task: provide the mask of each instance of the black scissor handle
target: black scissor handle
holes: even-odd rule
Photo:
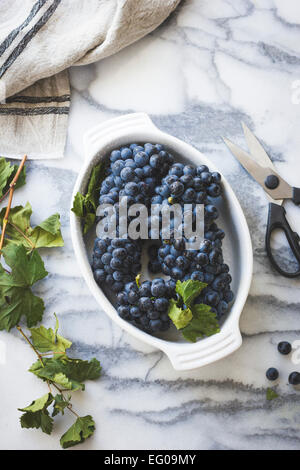
[[[294,204],[299,205],[300,205],[300,188],[298,188],[294,187],[293,190],[293,195],[292,199],[294,203]]]
[[[267,227],[266,238],[266,250],[269,258],[274,268],[283,276],[290,278],[294,278],[300,276],[300,238],[298,234],[292,230],[285,216],[286,212],[283,206],[273,203],[269,203],[269,210]],[[274,257],[272,252],[271,245],[271,240],[272,232],[276,229],[282,229],[286,236],[288,242],[293,254],[298,262],[299,269],[295,272],[289,272],[285,271],[279,266]]]

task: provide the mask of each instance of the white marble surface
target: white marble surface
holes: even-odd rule
[[[73,353],[88,358],[95,356],[102,362],[103,376],[99,381],[87,384],[86,392],[74,396],[74,404],[82,413],[94,415],[97,425],[96,435],[79,448],[88,449],[298,449],[300,444],[300,393],[287,384],[288,373],[296,368],[290,359],[279,355],[276,350],[277,341],[299,339],[300,281],[282,278],[272,271],[264,252],[264,236],[267,208],[265,194],[240,167],[222,143],[222,134],[244,146],[240,120],[247,122],[262,141],[279,170],[291,184],[299,185],[300,157],[300,106],[292,96],[292,83],[300,78],[300,6],[298,0],[185,0],[168,21],[152,34],[118,54],[97,64],[71,70],[72,104],[66,154],[64,160],[29,163],[27,188],[17,192],[14,202],[32,201],[36,222],[53,212],[61,211],[65,248],[45,253],[46,265],[51,275],[36,288],[46,301],[46,324],[51,324],[53,311],[57,312],[64,334],[74,342]],[[200,149],[214,161],[231,183],[243,207],[250,227],[254,248],[254,276],[250,294],[240,321],[243,338],[243,346],[226,359],[192,372],[175,372],[163,353],[154,351],[125,334],[106,317],[89,293],[76,264],[70,238],[68,213],[72,188],[83,160],[82,135],[93,125],[123,113],[142,110],[149,113],[157,125]],[[18,409],[45,392],[45,386],[26,370],[34,359],[31,351],[15,331],[0,336],[6,350],[6,361],[1,365],[1,418],[0,423],[1,449],[56,449],[70,417],[58,419],[54,432],[50,437],[37,430],[22,430],[18,424]],[[265,370],[270,366],[277,366],[282,374],[278,387],[280,399],[269,403],[265,398],[266,383]],[[287,204],[289,218],[300,232],[300,211],[291,204]]]

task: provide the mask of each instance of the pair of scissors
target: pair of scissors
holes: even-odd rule
[[[253,178],[264,188],[269,200],[269,208],[266,235],[266,251],[273,267],[283,276],[290,278],[294,278],[300,275],[300,238],[298,234],[292,230],[286,218],[286,212],[282,204],[287,199],[291,199],[296,205],[300,205],[300,188],[296,188],[289,185],[277,172],[271,160],[258,140],[246,125],[242,123],[244,133],[250,153],[250,155],[238,146],[225,138],[223,140],[232,153]],[[280,228],[284,232],[292,252],[298,264],[297,272],[289,272],[279,265],[274,257],[271,247],[271,239],[273,231]]]

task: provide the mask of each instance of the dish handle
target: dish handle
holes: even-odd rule
[[[183,344],[169,344],[163,349],[171,362],[175,370],[189,370],[198,368],[218,360],[230,354],[241,346],[242,342],[242,338],[238,328],[233,330],[225,332],[224,331],[209,338],[212,341],[209,343],[200,341],[194,344],[185,345]]]
[[[85,133],[83,139],[85,154],[85,158],[89,159],[95,155],[99,149],[104,147],[103,146],[107,143],[115,139],[116,135],[120,137],[123,135],[130,135],[131,132],[135,132],[142,133],[150,130],[154,130],[157,132],[161,132],[153,123],[149,116],[145,113],[132,113],[111,119],[97,125]]]

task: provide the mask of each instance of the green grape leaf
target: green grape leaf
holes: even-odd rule
[[[56,325],[54,330],[51,328],[46,328],[42,325],[36,328],[30,328],[31,336],[31,340],[34,346],[38,351],[43,352],[47,352],[51,351],[56,352],[60,352],[64,353],[67,349],[71,347],[72,343],[68,340],[61,336],[57,333],[58,329],[58,320],[56,316]]]
[[[219,324],[215,313],[211,312],[211,307],[207,305],[203,304],[195,304],[192,308],[193,317],[190,323],[184,328],[181,331],[185,339],[191,342],[196,342],[197,338],[201,338],[210,336],[215,334],[219,332],[220,330]]]
[[[92,169],[90,180],[88,186],[88,190],[86,196],[86,198],[90,201],[96,211],[97,208],[99,196],[99,192],[101,184],[105,176],[105,165],[103,161],[102,161]]]
[[[207,285],[206,283],[201,282],[197,280],[189,280],[182,282],[178,280],[176,284],[176,293],[181,297],[183,302],[187,307],[191,307],[195,299]]]
[[[80,193],[78,191],[74,198],[73,202],[73,206],[71,210],[79,217],[84,217],[85,211],[85,197]]]
[[[76,445],[83,442],[88,438],[94,434],[95,428],[95,423],[93,419],[90,415],[85,416],[77,418],[75,422],[63,435],[60,440],[61,446],[65,449]]]
[[[49,413],[47,409],[53,401],[54,399],[51,393],[47,393],[47,394],[38,399],[34,401],[28,406],[24,408],[20,408],[17,410],[24,412],[20,419],[22,429],[23,428],[41,428],[44,433],[51,434],[53,426],[53,419],[49,415]]]
[[[30,220],[32,213],[32,207],[28,202],[25,207],[21,206],[17,206],[11,209],[10,212],[6,229],[5,244],[9,244],[24,245],[29,250],[36,248],[49,247],[59,247],[64,245],[64,243],[60,228],[61,227],[59,214],[53,214],[41,223],[33,228],[30,225]],[[3,208],[0,214],[0,222],[2,225],[6,208]]]
[[[92,228],[95,223],[96,219],[96,215],[93,213],[88,213],[85,217],[84,228],[83,230],[85,235],[91,228]]]
[[[64,388],[72,391],[85,389],[83,382],[86,380],[93,380],[100,377],[101,370],[100,363],[95,358],[90,361],[86,361],[79,359],[73,359],[63,356],[64,357],[52,358],[43,358],[43,366],[38,360],[30,367],[29,371],[33,373],[38,377],[44,380],[48,380],[62,386]]]
[[[71,396],[70,395],[66,400],[62,394],[57,394],[54,398],[54,402],[53,409],[52,418],[60,413],[63,415],[64,415],[64,411],[65,409],[70,403]]]
[[[8,162],[6,160],[3,156],[0,159],[0,197],[2,197],[5,192],[6,187],[7,188],[9,180],[13,179],[11,177],[14,171],[14,169],[12,165]]]
[[[45,381],[49,381],[61,386],[67,390],[75,391],[80,390],[84,390],[85,388],[84,384],[80,383],[75,380],[70,379],[65,373],[66,368],[66,364],[63,363],[61,359],[51,358],[43,358],[44,367],[38,360],[30,367],[29,371],[35,374],[36,376]]]
[[[176,327],[177,329],[181,329],[187,326],[192,319],[193,317],[192,312],[189,308],[184,310],[177,306],[177,302],[173,299],[170,299],[169,306],[168,315]]]
[[[99,378],[101,374],[101,369],[100,362],[95,358],[91,359],[90,361],[78,359],[68,358],[68,362],[66,371],[66,375],[71,378],[79,382],[83,382],[87,380],[94,380]]]
[[[91,174],[86,195],[85,196],[78,192],[75,196],[73,202],[73,206],[71,210],[79,217],[83,219],[83,233],[86,234],[94,224],[96,219],[96,212],[98,204],[99,195],[101,183],[105,177],[105,165],[102,160],[98,165],[93,168]]]
[[[2,250],[5,261],[12,270],[10,274],[5,271],[1,264],[0,267],[0,330],[6,329],[8,331],[19,323],[21,316],[25,315],[28,327],[34,326],[37,322],[41,321],[44,310],[44,304],[43,300],[32,293],[31,288],[36,282],[46,277],[48,273],[45,269],[44,264],[40,256],[36,250],[28,254],[24,246],[9,245]]]
[[[18,169],[18,165],[13,165],[9,162],[2,156],[0,159],[0,198],[9,190],[9,185],[13,179]],[[18,178],[17,184],[16,182],[15,189],[16,189],[24,185],[26,181],[26,170],[24,166]]]

